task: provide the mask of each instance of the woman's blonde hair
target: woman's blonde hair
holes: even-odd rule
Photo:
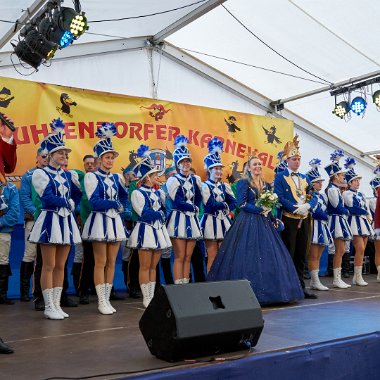
[[[256,187],[258,190],[260,194],[266,184],[266,182],[263,175],[261,174],[259,178],[259,182],[257,183],[253,181],[253,177],[251,171],[249,170],[251,161],[255,159],[259,160],[261,163],[261,160],[256,156],[250,156],[247,162],[243,172],[243,178],[246,178],[252,186]]]

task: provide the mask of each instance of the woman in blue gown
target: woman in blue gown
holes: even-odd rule
[[[263,190],[270,190],[270,185],[263,180],[261,162],[257,157],[251,157],[248,161],[244,177],[237,183],[237,203],[241,210],[235,221],[225,237],[207,277],[207,281],[214,281],[246,279],[250,281],[251,286],[260,304],[287,303],[305,298],[290,255],[280,237],[273,224],[273,217],[268,215],[270,210],[265,208],[256,206],[256,202]]]

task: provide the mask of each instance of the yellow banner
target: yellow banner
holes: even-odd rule
[[[84,155],[93,153],[92,147],[98,140],[94,133],[103,122],[114,122],[118,132],[113,141],[114,147],[120,154],[116,162],[115,172],[138,161],[136,151],[140,144],[144,143],[152,149],[159,148],[165,151],[166,167],[171,165],[174,138],[179,134],[187,136],[195,170],[202,178],[206,177],[203,160],[207,152],[207,143],[214,135],[225,141],[222,157],[225,178],[231,183],[239,178],[243,165],[249,155],[257,154],[264,166],[264,175],[269,182],[273,179],[273,169],[277,162],[277,154],[283,147],[287,141],[293,139],[293,125],[292,121],[204,107],[159,100],[106,93],[8,78],[0,77],[0,111],[11,117],[14,121],[17,128],[14,134],[17,145],[18,163],[15,172],[8,178],[16,182],[26,170],[34,166],[36,153],[40,142],[50,131],[49,123],[52,119],[60,117],[65,123],[66,145],[72,149],[69,161],[69,169],[83,169],[82,159]]]

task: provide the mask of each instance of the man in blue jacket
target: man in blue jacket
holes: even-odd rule
[[[317,198],[308,194],[308,190],[310,183],[306,175],[299,173],[299,169],[301,161],[301,155],[299,151],[299,146],[298,135],[296,135],[293,140],[286,143],[284,150],[288,166],[284,171],[279,172],[275,175],[274,186],[274,191],[278,195],[282,211],[282,220],[284,224],[284,229],[282,233],[282,239],[292,258],[302,287],[304,291],[305,298],[318,298],[315,294],[309,293],[305,288],[305,283],[303,277],[308,247],[309,235],[311,231],[309,213],[317,206]]]
[[[21,262],[20,273],[20,301],[27,302],[30,300],[29,292],[30,290],[30,280],[34,270],[34,263],[37,253],[37,245],[31,243],[27,240],[34,222],[34,215],[36,208],[32,200],[32,173],[38,168],[42,168],[46,167],[48,163],[47,154],[43,153],[41,148],[37,149],[36,163],[36,167],[32,168],[25,172],[21,179],[20,188],[20,199],[21,205],[24,211],[25,237],[25,249],[23,258]]]

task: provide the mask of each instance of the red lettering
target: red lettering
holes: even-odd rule
[[[68,122],[70,123],[65,123],[65,135],[66,139],[77,139],[77,135],[72,133],[75,133],[75,128],[68,128],[70,127],[74,127],[75,125],[75,123],[73,122]]]
[[[148,140],[149,139],[149,135],[153,133],[153,125],[151,124],[144,124],[144,141]]]
[[[225,153],[229,153],[233,155],[235,155],[236,146],[236,142],[229,139],[226,140],[225,149]]]
[[[258,154],[258,150],[257,148],[253,148],[249,146],[248,149],[248,156],[256,156]]]
[[[236,156],[241,158],[245,158],[244,152],[246,151],[247,147],[246,145],[239,143],[238,144],[237,149]]]
[[[263,165],[266,166],[267,166],[268,157],[268,153],[262,152],[259,155],[258,153],[258,158],[261,160]]]
[[[158,140],[166,140],[166,125],[156,125],[156,129],[157,137]]]
[[[20,127],[22,128],[18,127],[17,126],[16,131],[14,134],[13,133],[16,144],[28,144],[30,143],[30,139],[28,133],[27,127],[25,126]],[[19,136],[21,130],[22,138],[22,140]]]
[[[173,141],[176,137],[177,136],[180,134],[180,129],[178,127],[170,126],[169,127],[169,136],[168,140],[171,141]]]
[[[207,143],[211,140],[212,136],[211,134],[204,134],[201,138],[201,148],[204,148],[205,144],[207,147]]]
[[[81,139],[85,139],[85,132],[87,133],[89,138],[94,138],[95,134],[94,129],[94,122],[90,122],[87,124],[83,122],[78,122],[78,130],[79,138]]]
[[[36,146],[38,144],[40,140],[38,137],[39,135],[43,135],[43,137],[46,137],[48,135],[48,131],[47,124],[41,124],[41,129],[37,129],[37,126],[35,125],[30,125],[30,129],[33,141]]]
[[[189,143],[198,146],[200,145],[198,139],[199,131],[197,131],[189,130]]]
[[[269,156],[268,168],[272,169],[273,170],[275,166],[274,167],[273,162],[274,156],[272,155]]]
[[[115,125],[117,131],[116,136],[116,137],[120,138],[124,138],[127,135],[128,131],[128,124],[124,122],[116,122]],[[120,130],[122,127],[122,131],[120,131]],[[120,126],[121,128],[119,128]]]
[[[131,139],[137,137],[138,140],[142,140],[142,136],[141,136],[140,132],[142,128],[142,124],[141,123],[137,123],[131,122],[130,125],[130,137]]]

